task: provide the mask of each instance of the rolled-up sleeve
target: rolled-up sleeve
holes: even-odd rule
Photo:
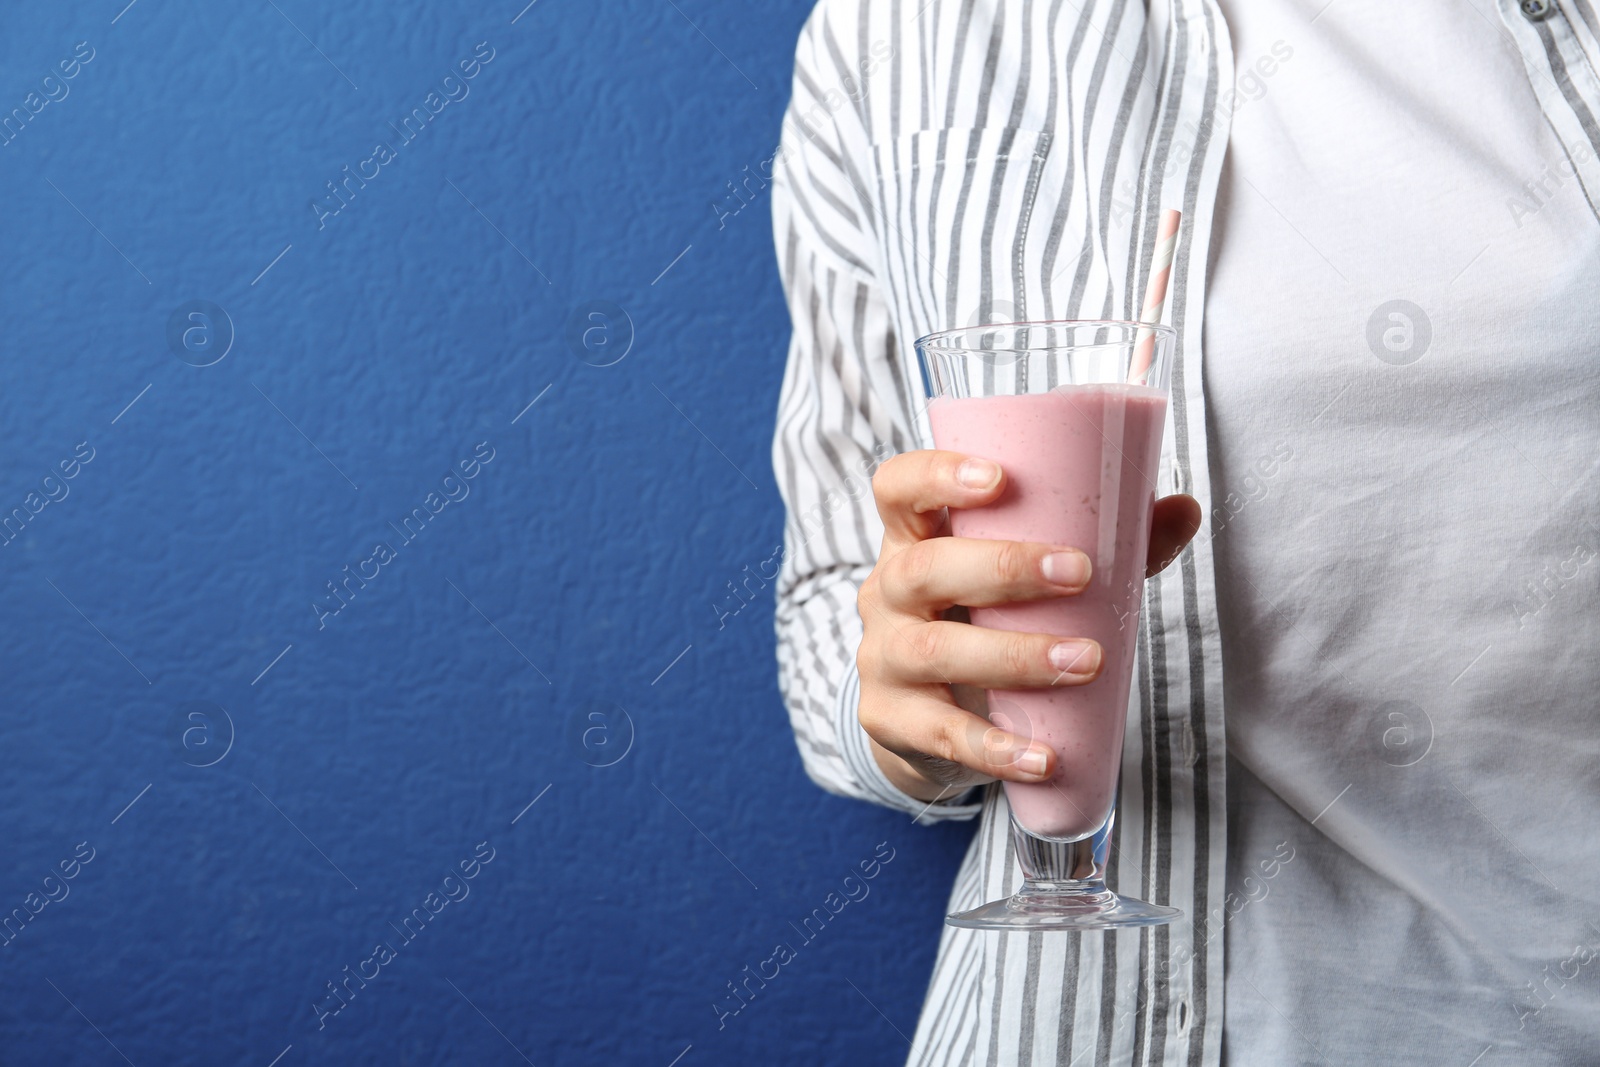
[[[870,149],[858,108],[863,83],[841,73],[837,40],[829,39],[826,11],[819,9],[801,35],[791,100],[773,170],[772,203],[776,251],[793,326],[772,451],[774,468],[786,509],[785,548],[777,585],[776,629],[780,685],[805,769],[814,782],[831,792],[902,810],[924,822],[973,817],[981,808],[974,792],[932,806],[895,788],[878,765],[857,716],[860,686],[854,660],[863,629],[856,608],[856,591],[874,566],[883,532],[871,491],[870,478],[881,461],[916,445],[913,404],[921,405],[921,387],[901,363],[900,346],[874,265],[879,261],[866,175],[870,170]]]

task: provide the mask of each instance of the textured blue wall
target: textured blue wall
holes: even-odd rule
[[[4,336],[0,578],[6,609],[0,913],[14,914],[0,949],[0,1063],[25,1064],[554,1064],[891,1063],[905,1053],[966,828],[918,829],[896,815],[822,795],[803,776],[774,683],[770,593],[718,625],[731,582],[774,555],[782,514],[766,454],[787,336],[764,193],[741,210],[727,187],[772,154],[806,0],[752,6],[727,0],[520,3],[102,0],[9,7],[0,41]],[[764,991],[720,1026],[715,1005],[782,941],[799,948]],[[793,928],[866,860],[878,876],[808,945]]]

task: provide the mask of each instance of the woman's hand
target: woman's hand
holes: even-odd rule
[[[1082,685],[1098,676],[1102,657],[1100,646],[1090,639],[1003,631],[969,625],[962,609],[1076,595],[1089,584],[1090,558],[1074,546],[951,537],[947,509],[979,507],[992,502],[1003,492],[1004,472],[992,461],[947,451],[923,450],[895,455],[877,470],[872,485],[885,533],[877,564],[860,589],[857,606],[865,627],[857,659],[861,682],[859,715],[879,764],[898,789],[929,802],[993,779],[1035,783],[1051,776],[1056,758],[1049,746],[1004,731],[984,719],[986,688],[1011,689]],[[1200,527],[1200,509],[1194,498],[1180,494],[1156,501],[1147,574],[1155,574],[1175,558]]]

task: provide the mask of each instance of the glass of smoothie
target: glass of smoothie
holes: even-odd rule
[[[988,715],[997,727],[1049,745],[1058,757],[1052,779],[1036,784],[1004,783],[1016,853],[1026,881],[1016,895],[947,918],[950,925],[988,929],[1075,930],[1157,925],[1174,921],[1180,911],[1115,894],[1104,883],[1120,771],[1168,391],[1172,328],[1119,321],[1068,321],[987,325],[932,334],[915,342],[930,402],[927,409],[936,448],[993,459],[1005,470],[1006,486],[996,502],[981,508],[949,510],[952,536],[1050,543],[1080,548],[1092,560],[1092,581],[1080,595],[970,610],[973,625],[1096,640],[1104,651],[1101,674],[1089,684],[1026,690],[988,690]]]

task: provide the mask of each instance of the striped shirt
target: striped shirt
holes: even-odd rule
[[[772,190],[776,249],[794,328],[778,413],[773,459],[788,513],[776,622],[781,685],[806,771],[825,789],[902,810],[919,821],[980,819],[950,898],[951,911],[1007,896],[1021,882],[997,785],[933,806],[901,794],[878,769],[858,720],[856,589],[872,568],[882,534],[868,480],[884,457],[932,444],[911,340],[932,331],[1001,320],[1131,318],[1138,313],[1161,208],[1184,211],[1166,313],[1179,338],[1159,491],[1191,493],[1213,515],[1201,364],[1206,271],[1220,174],[1237,93],[1229,31],[1214,0],[823,0],[803,30]],[[1121,936],[999,935],[945,928],[909,1062],[913,1064],[1216,1064],[1221,1063],[1227,821],[1221,651],[1211,538],[1204,534],[1148,587],[1108,879],[1117,890],[1183,910],[1179,923]],[[1600,202],[1600,23],[1587,0],[1483,0],[1479,14],[1502,23],[1590,206]]]

